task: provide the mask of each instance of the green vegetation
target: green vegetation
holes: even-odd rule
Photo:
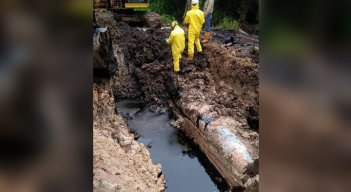
[[[212,17],[212,23],[214,26],[218,26],[226,16],[224,13],[218,10],[214,10]]]
[[[215,5],[213,14],[213,18],[212,22],[213,26],[222,26],[232,28],[237,26],[239,22],[246,22],[250,24],[258,24],[259,20],[258,13],[259,0],[215,0]],[[150,0],[150,11],[156,12],[162,16],[162,20],[166,23],[175,18],[177,21],[182,22],[187,0]],[[200,9],[203,10],[205,0],[199,0],[200,4]],[[243,21],[240,21],[240,17],[244,18]]]
[[[151,11],[153,11],[159,13],[160,15],[167,14],[167,1],[165,0],[150,0],[149,3],[150,3],[150,7]]]
[[[221,22],[220,22],[218,26],[223,29],[230,30],[236,30],[238,26],[238,22],[236,20],[225,17],[226,18],[223,18]]]
[[[166,14],[162,15],[161,14],[161,19],[163,23],[167,24],[171,24],[174,20],[176,20],[174,17]]]
[[[149,0],[150,6],[150,10],[154,12],[156,12],[161,15],[162,21],[169,21],[169,19],[180,21],[182,20],[182,15],[184,11],[185,7],[186,0],[182,1],[176,0]]]

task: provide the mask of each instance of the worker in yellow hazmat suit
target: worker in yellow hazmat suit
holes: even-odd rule
[[[188,35],[188,60],[192,60],[194,53],[194,42],[198,52],[202,52],[202,49],[199,38],[200,38],[200,34],[202,27],[202,26],[205,22],[204,14],[199,8],[198,0],[192,0],[192,10],[188,11],[184,20],[184,24],[189,24]]]
[[[179,26],[177,21],[173,21],[171,25],[173,30],[168,38],[165,39],[165,42],[172,45],[172,51],[174,66],[174,70],[175,72],[179,72],[180,71],[180,67],[179,63],[181,56],[182,52],[184,51],[185,45],[185,35],[184,30],[180,27]]]

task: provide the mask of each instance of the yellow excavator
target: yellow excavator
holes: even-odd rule
[[[142,10],[146,11],[149,7],[149,1],[147,0],[94,0],[94,9],[103,8],[117,10],[130,10],[130,9],[135,11],[136,10]]]
[[[149,0],[94,0],[94,11],[102,10],[107,10],[113,12],[117,19],[118,17],[122,21],[131,24],[142,26],[153,27],[161,27],[161,19],[159,15],[155,13],[149,12]]]

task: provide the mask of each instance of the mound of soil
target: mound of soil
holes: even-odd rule
[[[259,103],[258,92],[259,85],[258,72],[259,66],[253,62],[251,58],[249,57],[244,58],[236,57],[235,53],[214,43],[209,43],[204,46],[207,60],[211,63],[210,67],[210,72],[214,79],[214,85],[218,94],[210,95],[206,97],[210,101],[218,107],[220,114],[235,117],[235,119],[240,119],[244,123],[247,116],[254,116],[258,119],[258,113],[257,111]]]
[[[153,165],[151,159],[149,152],[145,145],[139,143],[134,140],[134,136],[128,132],[128,128],[121,116],[115,113],[115,102],[112,95],[109,93],[110,87],[108,85],[100,85],[94,84],[93,91],[93,115],[94,119],[93,126],[93,144],[94,142],[93,164],[94,184],[93,182],[94,191],[98,192],[121,191],[163,191],[165,182],[160,165]]]
[[[166,77],[167,67],[164,62],[168,61],[171,62],[171,54],[170,47],[164,44],[164,39],[167,35],[164,30],[151,28],[147,29],[132,27],[123,22],[116,21],[111,13],[107,12],[100,12],[96,14],[97,21],[99,25],[106,26],[110,29],[115,56],[117,59],[117,65],[118,71],[115,75],[114,95],[118,98],[141,98],[147,101],[151,101],[157,104],[161,104],[161,98],[168,98],[164,85],[164,78]]]

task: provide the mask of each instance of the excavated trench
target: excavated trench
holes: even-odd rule
[[[130,131],[137,135],[136,140],[146,145],[150,152],[154,164],[161,163],[163,173],[165,176],[168,192],[189,191],[201,191],[205,192],[222,191],[227,191],[228,187],[224,180],[199,149],[180,130],[173,127],[170,124],[173,118],[167,108],[160,108],[155,112],[150,111],[148,107],[143,103],[137,100],[128,99],[117,101],[117,109],[120,114],[122,114],[128,125]]]
[[[186,62],[184,54],[181,60],[182,75],[175,75],[172,70],[171,48],[163,43],[163,39],[170,33],[170,29],[132,27],[123,22],[119,22],[112,14],[105,12],[96,14],[98,25],[108,27],[111,38],[111,47],[113,54],[107,53],[106,57],[114,57],[115,62],[110,62],[105,72],[94,70],[96,74],[108,74],[110,80],[112,93],[117,104],[117,113],[123,114],[131,132],[135,132],[136,140],[148,146],[154,163],[160,163],[168,186],[167,191],[222,191],[227,190],[227,183],[232,191],[258,191],[259,176],[258,171],[259,122],[258,109],[258,65],[257,54],[252,47],[243,47],[227,48],[217,43],[209,43],[203,46],[204,54],[196,54],[193,62]]]

